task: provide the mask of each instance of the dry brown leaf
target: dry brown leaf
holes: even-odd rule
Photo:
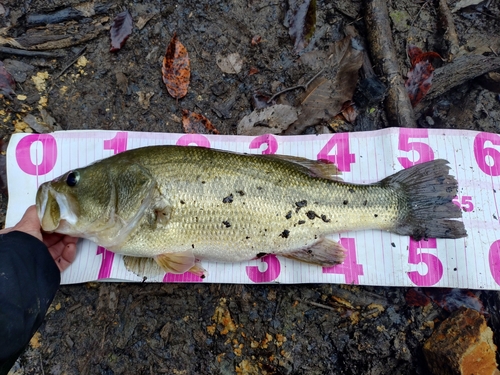
[[[332,48],[329,65],[325,70],[325,74],[314,80],[305,93],[300,103],[301,107],[301,112],[297,120],[287,129],[286,134],[301,134],[307,127],[315,125],[332,118],[341,111],[343,103],[352,99],[358,79],[358,71],[362,64],[363,58],[362,51],[353,48],[351,44],[351,37],[347,37],[342,40],[335,43]]]
[[[248,135],[277,134],[282,133],[290,124],[296,121],[298,117],[297,108],[287,105],[277,104],[272,106],[255,110],[240,121],[237,127],[237,134],[242,135]]]
[[[243,65],[243,61],[238,53],[233,53],[226,56],[223,56],[219,54],[216,55],[216,62],[218,66],[224,73],[231,74],[238,74],[242,69]]]

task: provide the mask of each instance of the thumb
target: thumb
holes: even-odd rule
[[[11,229],[24,232],[34,236],[39,239],[42,240],[41,228],[39,219],[37,213],[36,206],[32,204],[27,210],[20,221]]]

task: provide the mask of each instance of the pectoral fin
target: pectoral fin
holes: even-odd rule
[[[189,270],[195,266],[196,260],[192,251],[188,249],[187,251],[172,253],[161,254],[153,258],[156,259],[155,260],[165,272],[175,274],[181,274]]]
[[[326,238],[322,238],[317,242],[308,248],[297,250],[291,252],[279,254],[285,257],[296,260],[308,263],[315,264],[325,267],[329,267],[343,262],[347,251],[340,243]]]

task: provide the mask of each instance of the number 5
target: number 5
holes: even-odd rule
[[[437,256],[429,253],[424,253],[419,250],[424,249],[433,249],[437,248],[436,239],[431,237],[427,241],[423,240],[418,242],[410,238],[408,264],[414,264],[425,263],[428,269],[426,274],[422,275],[417,271],[412,271],[408,272],[408,276],[412,282],[418,286],[432,286],[439,282],[443,275],[443,265]]]
[[[398,148],[399,150],[408,152],[412,151],[417,153],[419,157],[413,161],[406,157],[398,157],[398,160],[404,168],[408,168],[414,165],[425,162],[429,161],[434,160],[434,153],[432,149],[428,144],[421,142],[414,141],[410,142],[410,138],[428,138],[428,129],[417,129],[401,128],[399,132],[399,137]]]

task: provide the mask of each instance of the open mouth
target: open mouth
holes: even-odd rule
[[[70,204],[70,203],[65,195],[57,192],[47,183],[46,184],[42,184],[38,190],[36,199],[37,211],[40,222],[43,230],[47,232],[52,232],[60,230],[63,226],[76,224],[77,218],[74,205]]]

